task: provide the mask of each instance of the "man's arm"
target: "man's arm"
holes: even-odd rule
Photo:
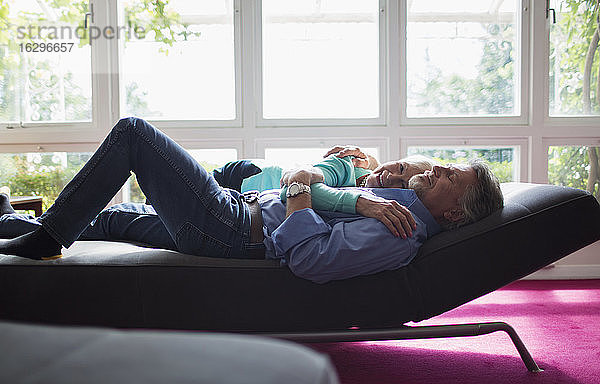
[[[394,236],[404,237],[412,236],[412,232],[416,227],[414,219],[409,210],[395,201],[382,199],[375,196],[366,197],[355,191],[334,190],[322,184],[324,177],[322,168],[308,167],[288,171],[284,174],[281,180],[282,187],[286,186],[295,181],[307,185],[311,185],[311,190],[315,192],[316,202],[309,193],[303,193],[293,198],[285,199],[286,188],[281,189],[281,198],[286,204],[286,218],[294,212],[306,208],[313,208],[323,210],[339,211],[352,214],[357,213],[366,217],[376,218],[384,224]],[[350,206],[349,202],[353,202],[354,206]],[[319,182],[318,187],[313,186]]]
[[[359,276],[402,267],[411,261],[426,238],[426,226],[419,221],[413,236],[405,239],[394,236],[380,221],[368,218],[359,218],[351,220],[337,220],[325,221],[311,209],[301,209],[292,214],[273,232],[271,237],[276,255],[285,259],[287,265],[295,275],[319,283]]]
[[[286,205],[286,218],[290,216],[293,213],[300,210],[308,208],[312,208],[311,195],[310,193],[302,193],[294,197],[287,198]],[[319,177],[308,170],[301,169],[292,172],[286,175],[282,179],[282,184],[289,185],[294,182],[296,182],[310,186],[313,179],[318,179]]]

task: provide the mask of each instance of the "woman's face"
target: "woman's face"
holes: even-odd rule
[[[383,164],[378,167],[368,176],[366,186],[372,188],[408,188],[408,182],[411,177],[431,169],[428,167],[424,168],[424,165],[420,162],[414,162],[410,160],[398,160],[396,161],[391,161]]]

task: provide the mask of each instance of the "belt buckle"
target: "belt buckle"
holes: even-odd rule
[[[253,190],[249,191],[242,193],[242,195],[247,203],[253,203],[258,200],[259,195],[259,191],[257,190]]]

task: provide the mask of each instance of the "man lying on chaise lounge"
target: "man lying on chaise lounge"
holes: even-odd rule
[[[105,221],[89,226],[134,171],[143,192],[153,204],[152,214],[132,213],[131,227],[137,225],[147,229],[134,231],[140,237],[127,239],[159,247],[171,248],[192,255],[226,258],[279,259],[296,275],[319,283],[400,268],[410,262],[426,239],[445,229],[450,229],[477,221],[503,206],[503,200],[498,181],[484,162],[474,161],[467,165],[439,166],[409,178],[409,189],[387,188],[355,188],[358,195],[354,214],[313,209],[310,185],[324,182],[323,172],[314,166],[286,172],[280,182],[287,187],[283,199],[278,190],[265,191],[257,197],[221,187],[183,148],[143,119],[127,118],[119,121],[80,172],[67,184],[54,203],[37,221],[37,228],[30,232],[0,243],[0,253],[44,260],[59,257],[63,246],[69,248],[76,239],[95,238],[81,235],[95,226],[100,233],[110,233],[110,207]],[[148,238],[147,233],[165,235]]]

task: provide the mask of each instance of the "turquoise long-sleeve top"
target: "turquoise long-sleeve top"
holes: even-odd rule
[[[333,211],[356,214],[356,203],[361,194],[358,190],[328,188],[332,187],[356,187],[356,180],[361,177],[370,174],[371,170],[355,167],[352,161],[352,156],[341,158],[331,155],[313,166],[322,170],[324,177],[324,182],[311,184],[311,198],[313,208],[319,210]],[[262,191],[279,188],[283,170],[280,166],[274,165],[259,160],[252,163],[262,170],[257,174],[244,179],[241,186],[241,191],[246,192],[252,190]],[[287,187],[283,187],[280,193],[281,202],[285,203]]]

